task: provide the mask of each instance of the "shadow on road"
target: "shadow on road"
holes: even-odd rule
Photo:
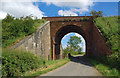
[[[69,57],[70,61],[82,64],[89,66],[93,66],[91,64],[86,61],[88,60],[85,60],[85,56],[80,56],[82,55],[76,56],[72,56],[70,55]]]

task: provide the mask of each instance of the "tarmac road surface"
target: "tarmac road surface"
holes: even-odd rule
[[[41,75],[42,76],[102,76],[101,73],[100,73],[90,64],[85,60],[83,56],[73,56],[75,57],[71,57],[71,61],[65,65],[59,68],[45,74]]]

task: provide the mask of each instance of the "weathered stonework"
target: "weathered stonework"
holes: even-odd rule
[[[47,59],[49,60],[51,55],[51,46],[50,31],[50,22],[48,22],[46,23],[37,29],[39,30],[35,31],[37,32],[25,38],[18,43],[11,48],[13,48],[22,50],[29,51],[33,53],[38,56],[43,56]]]

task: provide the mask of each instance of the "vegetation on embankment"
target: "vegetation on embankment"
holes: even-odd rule
[[[88,62],[94,66],[102,75],[107,76],[119,76],[120,74],[120,70],[116,69],[118,68],[113,68],[108,65],[107,65],[100,61],[94,59],[88,58],[86,58]]]
[[[98,57],[98,58],[97,60],[101,63],[97,63],[96,65],[96,61],[92,61],[93,65],[95,62],[95,66],[98,66],[99,67],[98,70],[101,69],[99,70],[103,72],[103,75],[111,75],[109,74],[113,72],[114,73],[116,72],[115,76],[116,75],[118,71],[116,70],[120,70],[120,48],[119,43],[120,37],[120,33],[118,25],[119,21],[118,20],[118,16],[111,16],[109,17],[99,17],[95,19],[94,20],[94,21],[98,28],[101,32],[106,42],[106,45],[111,49],[113,54],[106,57]],[[112,75],[114,75],[113,73]],[[106,65],[108,66],[105,66]]]
[[[45,63],[45,59],[42,57],[35,56],[35,55],[29,52],[26,52],[17,50],[7,49],[3,49],[2,54],[2,72],[3,76],[20,76],[24,74],[25,72],[36,69],[40,67],[44,67],[45,66],[44,61]]]
[[[9,47],[13,45],[17,42],[18,42],[22,39],[29,35],[33,34],[37,29],[38,27],[42,25],[42,24],[46,22],[46,20],[41,19],[39,19],[35,18],[37,19],[32,19],[33,17],[31,15],[29,16],[17,18],[13,17],[12,16],[8,14],[6,18],[2,20],[2,47],[7,48],[5,47]]]
[[[52,61],[53,60],[47,61],[42,57],[38,56],[36,56],[33,54],[29,52],[26,52],[17,50],[3,49],[2,56],[2,75],[5,76],[27,76],[25,75],[29,76],[33,75],[31,76],[39,76],[39,75],[50,71],[61,66],[66,63],[70,61],[68,59],[64,59]]]
[[[2,20],[0,18],[0,27],[2,27]]]
[[[48,61],[46,61],[46,67],[44,68],[40,68],[34,71],[34,70],[26,73],[25,76],[41,76],[39,75],[44,74],[48,72],[56,69],[57,68],[62,66],[70,61],[70,59],[66,58],[64,59],[55,60],[53,61],[54,60]]]

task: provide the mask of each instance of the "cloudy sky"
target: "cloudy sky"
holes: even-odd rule
[[[71,16],[69,15],[74,16],[83,15],[87,14],[85,15],[91,15],[88,13],[92,10],[96,10],[99,11],[97,10],[103,11],[104,15],[107,16],[114,15],[118,15],[118,1],[120,0],[102,0],[104,1],[100,0],[1,0],[0,5],[0,19],[5,18],[5,17],[7,14],[8,13],[15,17],[19,17],[18,18],[22,16],[30,15],[32,14],[33,16],[37,16],[38,18],[42,18],[44,16],[49,16],[47,17],[52,16]],[[108,1],[110,2],[107,2]]]
[[[2,19],[6,17],[7,13],[13,16],[18,18],[22,16],[27,16],[32,14],[32,15],[37,17],[41,19],[43,17],[61,16],[80,16],[89,15],[87,16],[91,15],[89,14],[91,10],[102,11],[103,11],[104,16],[109,16],[118,15],[118,1],[120,0],[1,0],[0,5],[0,19]],[[76,33],[73,33],[69,34],[62,39],[62,43],[64,43],[63,45],[65,48],[67,42],[70,37],[71,36],[75,35],[81,37],[81,36]],[[83,46],[85,46],[85,43],[83,39]]]

